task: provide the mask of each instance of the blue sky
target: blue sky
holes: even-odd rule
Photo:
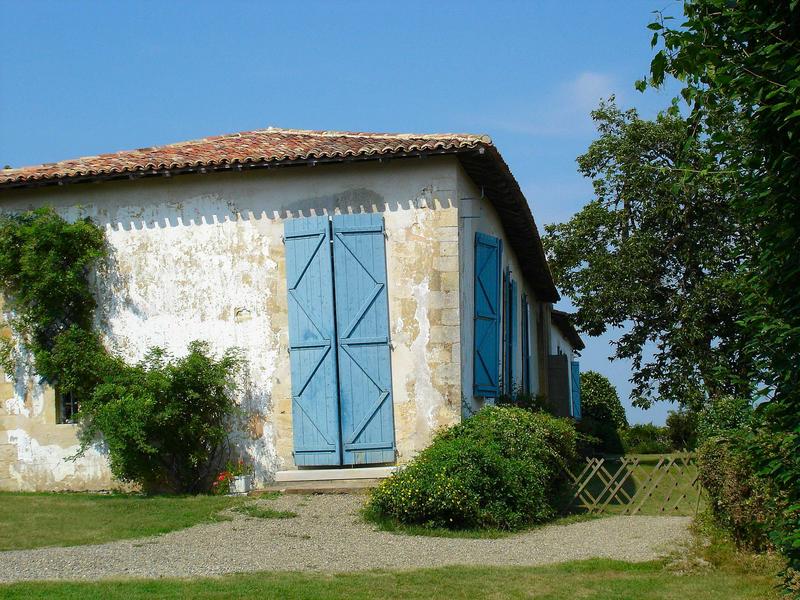
[[[269,126],[338,130],[489,133],[528,196],[538,225],[566,220],[591,197],[591,184],[577,173],[575,159],[595,137],[588,111],[613,92],[623,106],[635,106],[648,117],[667,106],[674,90],[638,94],[632,83],[646,73],[651,55],[647,28],[653,10],[680,7],[664,0],[485,2],[179,2],[49,2],[0,0],[0,165],[20,166]],[[629,364],[608,361],[610,337],[588,339],[581,369],[595,369],[610,377],[626,401],[629,390]],[[670,405],[662,404],[645,413],[626,404],[631,422],[662,422]]]

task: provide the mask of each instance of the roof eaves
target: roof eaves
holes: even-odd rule
[[[585,348],[585,344],[581,338],[577,330],[572,323],[572,315],[564,311],[553,309],[552,311],[552,320],[554,325],[563,333],[566,338],[572,345],[575,350],[582,350]]]

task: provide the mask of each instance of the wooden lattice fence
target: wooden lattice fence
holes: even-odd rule
[[[586,458],[585,466],[580,472],[567,471],[574,483],[573,505],[590,513],[609,513],[630,515],[643,514],[692,515],[697,514],[702,498],[695,455],[691,453],[684,452],[676,454]]]

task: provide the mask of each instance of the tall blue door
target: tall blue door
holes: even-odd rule
[[[387,283],[383,220],[380,214],[354,214],[333,216],[333,242],[336,319],[338,338],[339,383],[343,456],[343,464],[358,464],[391,462],[395,461],[395,450],[389,338]]]
[[[286,221],[285,229],[293,408],[295,461],[298,466],[383,463],[395,461],[395,449],[389,341],[388,306],[383,221],[379,214],[360,214],[329,217],[304,218]]]
[[[330,227],[328,217],[312,217],[286,221],[284,232],[285,239],[291,374],[293,430],[295,462],[298,466],[319,465],[339,465],[341,460],[333,287],[331,260]]]

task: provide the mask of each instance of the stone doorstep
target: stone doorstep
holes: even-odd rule
[[[381,479],[352,479],[350,480],[327,480],[292,482],[277,483],[271,484],[259,489],[253,491],[249,494],[256,497],[262,493],[277,492],[288,494],[345,494],[362,493],[376,486],[380,483]]]
[[[275,484],[302,482],[339,481],[348,481],[366,479],[381,479],[389,476],[396,470],[396,466],[384,466],[381,467],[345,468],[323,469],[300,469],[294,470],[278,471],[275,476]]]
[[[256,496],[266,492],[274,492],[304,494],[336,494],[359,493],[374,487],[396,470],[396,466],[384,466],[380,467],[364,467],[317,469],[302,469],[282,471],[277,472],[274,482],[250,491],[250,495]]]

